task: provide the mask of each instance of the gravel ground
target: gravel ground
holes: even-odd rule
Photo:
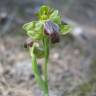
[[[68,96],[71,92],[73,90],[78,86],[83,83],[88,81],[91,77],[89,76],[90,70],[90,65],[93,59],[95,58],[93,53],[94,51],[94,49],[90,49],[90,47],[81,47],[82,43],[75,39],[70,36],[66,37],[62,37],[62,41],[61,43],[56,45],[56,48],[52,49],[50,53],[50,59],[48,72],[49,74],[49,82],[50,96]],[[23,48],[23,46],[22,41],[23,43],[26,37],[18,36],[17,37],[13,36],[5,36],[2,38],[1,36],[0,41],[0,83],[0,95],[3,96],[39,96],[43,96],[39,94],[42,94],[37,85],[34,79],[34,74],[32,73],[31,64],[31,59],[29,54],[28,51]],[[38,66],[41,71],[41,69],[43,60],[38,60]],[[42,71],[41,74],[42,76]]]
[[[34,79],[34,75],[32,71],[31,64],[31,58],[28,52],[28,50],[24,49],[24,48],[23,44],[27,37],[25,36],[24,32],[22,32],[21,28],[22,24],[29,21],[34,19],[34,14],[35,12],[42,3],[43,1],[38,3],[37,4],[38,0],[33,1],[35,0],[30,1],[30,0],[26,1],[26,0],[22,3],[22,0],[11,2],[10,0],[3,0],[3,1],[0,5],[0,34],[0,96],[42,96],[42,93],[38,87]],[[48,67],[49,81],[49,88],[50,96],[96,96],[96,28],[94,27],[86,26],[86,28],[83,24],[82,27],[84,28],[83,32],[82,30],[83,34],[75,35],[69,35],[65,37],[61,37],[61,42],[58,44],[56,44],[55,48],[52,49],[50,53],[50,59]],[[40,70],[41,76],[42,74],[42,64],[43,60],[41,59],[42,60],[38,60],[38,66]],[[68,13],[67,15],[71,18],[75,16],[71,17]],[[85,21],[81,21],[84,22],[85,25]],[[4,18],[1,17],[3,16]]]

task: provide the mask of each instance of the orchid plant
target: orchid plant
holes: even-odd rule
[[[28,36],[29,37],[30,37],[26,42],[24,46],[27,48],[29,48],[29,52],[30,52],[32,59],[32,69],[34,73],[35,79],[38,84],[43,91],[44,92],[44,96],[49,96],[48,87],[48,74],[47,69],[49,57],[49,54],[51,46],[52,44],[54,47],[54,44],[59,42],[60,40],[60,35],[65,35],[71,31],[71,26],[65,23],[62,23],[62,20],[58,10],[54,10],[54,9],[49,7],[45,5],[41,6],[37,13],[36,14],[36,15],[38,19],[38,21],[34,21],[27,23],[23,25],[23,28]],[[41,59],[39,58],[44,58],[43,71],[42,69],[43,73],[43,77],[40,75],[38,67],[37,59]]]

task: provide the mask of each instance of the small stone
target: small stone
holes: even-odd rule
[[[54,53],[53,57],[55,58],[53,59],[58,59],[59,58],[59,54],[58,53]]]

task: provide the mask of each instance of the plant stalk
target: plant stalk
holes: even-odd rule
[[[45,84],[44,96],[49,96],[48,85],[48,66],[49,52],[49,41],[48,37],[45,37],[43,41],[44,47],[45,53],[44,51],[45,57],[45,62],[43,66],[43,72]]]

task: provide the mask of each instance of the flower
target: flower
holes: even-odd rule
[[[56,10],[52,9],[45,5],[44,5],[42,6],[41,6],[36,15],[37,15],[38,19],[39,19],[38,21],[34,21],[27,23],[23,25],[23,28],[26,32],[29,37],[33,40],[38,40],[36,41],[40,40],[44,40],[43,39],[45,35],[51,35],[49,36],[53,44],[54,43],[59,42],[60,36],[58,35],[64,35],[70,32],[72,28],[71,27],[71,26],[65,23],[62,23],[61,17],[58,11],[59,10]]]

